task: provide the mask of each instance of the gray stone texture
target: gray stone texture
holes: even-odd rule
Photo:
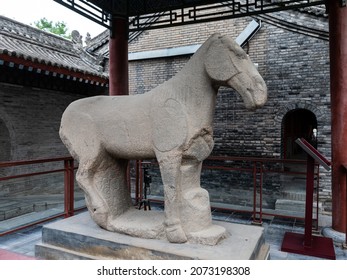
[[[175,244],[162,240],[150,240],[107,231],[102,229],[96,225],[87,213],[83,213],[71,218],[56,222],[43,227],[42,242],[36,246],[35,254],[37,259],[56,259],[61,260],[65,259],[69,260],[76,259],[93,259],[102,260],[109,259],[144,260],[187,260],[192,259],[199,260],[244,260],[265,259],[269,258],[269,247],[265,242],[264,235],[264,231],[263,227],[236,224],[215,221],[214,223],[227,229],[227,237],[221,242],[215,246],[196,244]],[[148,212],[141,211],[143,218]]]
[[[213,118],[217,93],[220,86],[230,87],[236,90],[247,109],[253,110],[264,105],[267,99],[267,89],[264,81],[243,49],[228,37],[216,33],[208,39],[182,69],[174,77],[145,94],[129,96],[115,96],[86,98],[70,104],[64,113],[61,121],[60,134],[62,140],[79,164],[77,179],[86,196],[87,205],[93,220],[103,228],[142,237],[146,232],[141,231],[143,221],[131,213],[131,200],[126,181],[127,160],[156,158],[159,164],[164,187],[165,207],[165,220],[162,227],[158,225],[149,238],[160,238],[164,229],[168,241],[175,243],[183,243],[187,241],[212,245],[217,244],[224,236],[225,229],[212,224],[208,192],[200,187],[200,176],[202,161],[209,156],[213,148]],[[129,220],[135,219],[134,225],[129,230]]]

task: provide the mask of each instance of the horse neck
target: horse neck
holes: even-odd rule
[[[213,89],[212,82],[210,78],[205,71],[204,60],[205,49],[199,49],[190,59],[187,63],[172,79],[174,81],[179,83],[183,86],[188,87],[204,89],[208,91],[214,91]]]
[[[201,126],[208,127],[212,126],[212,124],[215,106],[217,90],[213,85],[211,80],[204,69],[204,63],[202,57],[196,55],[190,59],[190,60],[181,71],[168,82],[171,82],[175,92],[175,99],[185,106],[187,111],[192,112],[191,123],[196,127]]]

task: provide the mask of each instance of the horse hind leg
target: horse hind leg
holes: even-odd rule
[[[88,209],[94,221],[100,226],[108,230],[112,230],[112,220],[126,211],[130,208],[132,204],[130,195],[126,181],[126,175],[127,161],[118,159],[114,159],[105,153],[97,155],[99,156],[93,160],[90,159],[83,162],[81,160],[77,176],[77,180],[82,189],[84,190]]]
[[[78,184],[85,194],[86,202],[87,207],[92,217],[100,226],[105,228],[107,226],[108,208],[107,202],[103,198],[99,191],[94,186],[94,176],[96,171],[102,160],[103,149],[100,142],[97,137],[96,128],[92,119],[73,107],[70,109],[68,108],[63,115],[59,132],[61,139],[71,154],[79,163],[79,165],[76,177]]]
[[[94,182],[94,178],[97,167],[100,163],[95,159],[91,158],[85,159],[82,157],[79,161],[79,167],[76,175],[76,179],[79,185],[85,194],[86,205],[89,211],[91,216],[96,223],[103,228],[107,228],[107,222],[110,211],[106,201],[103,197],[101,193],[95,185]]]
[[[87,207],[94,221],[101,227],[108,229],[110,221],[113,217],[122,213],[131,203],[130,195],[127,194],[126,174],[126,162],[118,159],[113,159],[107,152],[100,141],[96,123],[87,114],[81,113],[85,111],[77,106],[66,110],[62,118],[60,132],[60,136],[72,156],[79,161],[79,166],[76,178],[79,185],[85,193]]]
[[[187,238],[182,226],[180,214],[179,203],[181,198],[180,181],[180,174],[181,156],[173,156],[157,153],[157,157],[164,186],[165,206],[165,214],[166,236],[169,242],[176,243],[183,243],[187,241]]]
[[[128,210],[132,207],[132,203],[130,193],[127,182],[126,172],[128,165],[128,160],[113,158],[108,155],[104,155],[102,161],[94,175],[94,184],[101,196],[106,202],[109,212],[109,218],[107,228],[112,230],[112,220],[119,216]]]

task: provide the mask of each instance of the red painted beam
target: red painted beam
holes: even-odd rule
[[[29,68],[29,67],[33,68],[32,71],[36,71],[39,69],[42,71],[47,71],[51,73],[55,73],[64,75],[64,77],[76,77],[76,78],[94,82],[107,85],[108,79],[88,73],[84,72],[78,72],[74,70],[70,70],[66,68],[62,68],[61,66],[53,64],[49,64],[41,63],[36,59],[33,60],[27,59],[22,56],[15,56],[11,53],[4,54],[6,53],[0,53],[0,59],[8,63],[14,63],[16,68],[20,65]]]
[[[113,18],[111,25],[111,31],[109,45],[109,95],[128,95],[129,91],[129,87],[128,85],[129,81],[128,66],[128,18]]]
[[[346,232],[346,173],[344,170],[343,165],[347,164],[347,75],[347,7],[340,7],[340,0],[327,1],[329,6],[330,51],[330,69],[331,111],[332,121],[331,119],[332,139],[332,228],[340,232]]]

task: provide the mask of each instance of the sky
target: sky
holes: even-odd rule
[[[105,28],[98,24],[88,19],[83,17],[67,8],[51,0],[0,0],[0,15],[7,17],[26,24],[34,26],[34,22],[39,20],[44,17],[53,22],[61,21],[65,22],[68,28],[68,33],[74,30],[78,30],[84,39],[88,31],[93,38],[105,30]]]

